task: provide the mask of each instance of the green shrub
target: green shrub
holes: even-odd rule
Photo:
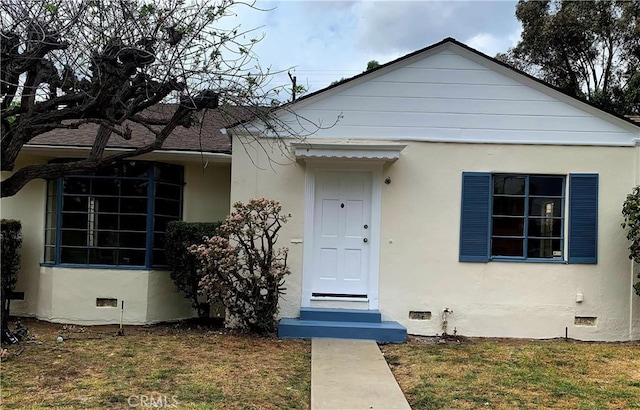
[[[199,286],[202,275],[197,271],[201,268],[201,264],[196,256],[189,252],[188,248],[192,245],[196,245],[205,243],[204,237],[213,237],[218,235],[218,228],[222,222],[214,222],[210,223],[200,222],[193,222],[173,221],[168,224],[166,234],[165,245],[166,257],[168,265],[171,271],[171,276],[176,286],[191,302],[193,307],[197,312],[199,318],[207,318],[209,315],[209,303],[199,301]]]
[[[7,325],[10,312],[10,297],[15,288],[17,281],[21,263],[20,249],[22,244],[21,222],[16,220],[0,219],[1,267],[1,286],[2,320],[4,326]]]
[[[626,199],[623,205],[622,213],[625,218],[621,226],[627,230],[627,239],[632,242],[629,247],[629,258],[635,261],[636,263],[640,263],[640,186],[633,187],[632,194],[627,195]],[[640,296],[640,281],[634,285],[636,293]],[[637,277],[640,278],[640,273]]]

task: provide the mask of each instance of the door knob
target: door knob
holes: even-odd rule
[[[367,243],[368,242],[368,238],[364,238],[363,241],[363,242]]]

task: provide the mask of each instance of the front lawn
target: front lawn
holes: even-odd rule
[[[549,341],[536,341],[493,339],[464,339],[459,343],[449,341],[445,344],[436,344],[432,339],[413,337],[407,344],[380,346],[394,374],[413,409],[472,409],[476,408],[497,409],[619,409],[640,408],[640,343],[589,343],[559,340]]]
[[[25,321],[34,338],[23,345],[24,351],[17,345],[9,346],[9,357],[0,364],[2,408],[67,408],[74,409],[97,408],[168,407],[184,409],[253,409],[308,408],[310,400],[310,342],[229,334],[222,331],[189,327],[185,324],[131,327],[125,327],[125,336],[115,336],[117,328],[112,326],[77,327],[34,321]],[[59,335],[63,337],[63,342],[55,341]]]

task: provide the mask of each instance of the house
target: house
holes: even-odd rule
[[[292,216],[279,235],[279,245],[288,247],[291,272],[280,305],[282,337],[364,337],[398,342],[410,334],[432,335],[444,332],[473,336],[544,338],[567,336],[584,340],[640,340],[640,297],[633,295],[634,267],[628,257],[621,213],[622,201],[640,181],[640,125],[603,111],[449,38],[377,68],[304,97],[273,112],[274,123],[247,122],[226,128],[232,147],[216,129],[208,131],[215,138],[195,138],[206,146],[192,145],[187,130],[177,131],[165,148],[102,175],[30,183],[16,197],[2,200],[2,216],[22,219],[25,241],[22,269],[17,289],[25,298],[12,302],[12,311],[53,321],[86,324],[118,322],[120,301],[125,301],[125,323],[145,323],[189,317],[188,303],[176,293],[161,260],[162,224],[169,220],[218,221],[229,211],[229,204],[255,197],[277,199]],[[20,159],[22,164],[84,154],[87,148],[67,137],[53,142],[51,135],[25,149]],[[102,235],[115,229],[119,236]],[[120,181],[116,192],[110,181]]]
[[[236,117],[234,112],[214,112],[207,115],[201,125],[188,128],[179,127],[167,140],[162,149],[89,176],[71,176],[48,181],[36,180],[29,182],[16,196],[2,199],[1,217],[21,220],[23,233],[22,265],[11,306],[11,314],[33,316],[48,321],[89,325],[119,323],[124,301],[124,323],[142,324],[193,317],[189,301],[177,292],[166,266],[163,249],[164,230],[169,220],[203,221],[222,221],[230,210],[230,173],[231,147],[229,138],[219,131],[222,126]],[[37,137],[24,147],[18,159],[17,168],[30,164],[87,156],[97,129],[86,125],[76,130],[55,130]],[[113,137],[108,150],[114,152],[141,145],[153,139],[153,135],[137,124],[130,124],[133,130],[131,141]]]
[[[640,299],[631,289],[636,273],[628,255],[620,208],[626,196],[640,181],[640,127],[631,121],[602,111],[450,38],[303,98],[275,113],[282,128],[302,138],[280,139],[257,123],[227,130],[233,139],[231,201],[263,196],[280,200],[285,210],[294,214],[279,240],[290,249],[289,260],[293,274],[282,299],[280,334],[286,337],[337,336],[358,337],[357,332],[371,332],[369,325],[349,325],[349,321],[374,321],[366,313],[378,311],[389,326],[399,323],[411,334],[431,335],[445,331],[462,335],[537,338],[569,337],[586,340],[627,340],[640,338]],[[380,338],[396,338],[382,329]],[[360,319],[354,319],[352,309],[360,309]],[[261,134],[258,147],[252,139]]]

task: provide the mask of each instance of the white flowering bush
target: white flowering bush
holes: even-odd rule
[[[196,255],[201,263],[201,273],[200,288],[208,297],[209,301],[221,299],[226,309],[226,326],[263,334],[275,332],[279,295],[283,293],[284,277],[291,272],[287,266],[287,248],[275,249],[278,233],[290,216],[282,214],[282,208],[278,201],[259,198],[244,203],[238,202],[233,205],[234,210],[226,219],[219,229],[220,236],[208,237],[203,244],[190,246],[190,251]]]

